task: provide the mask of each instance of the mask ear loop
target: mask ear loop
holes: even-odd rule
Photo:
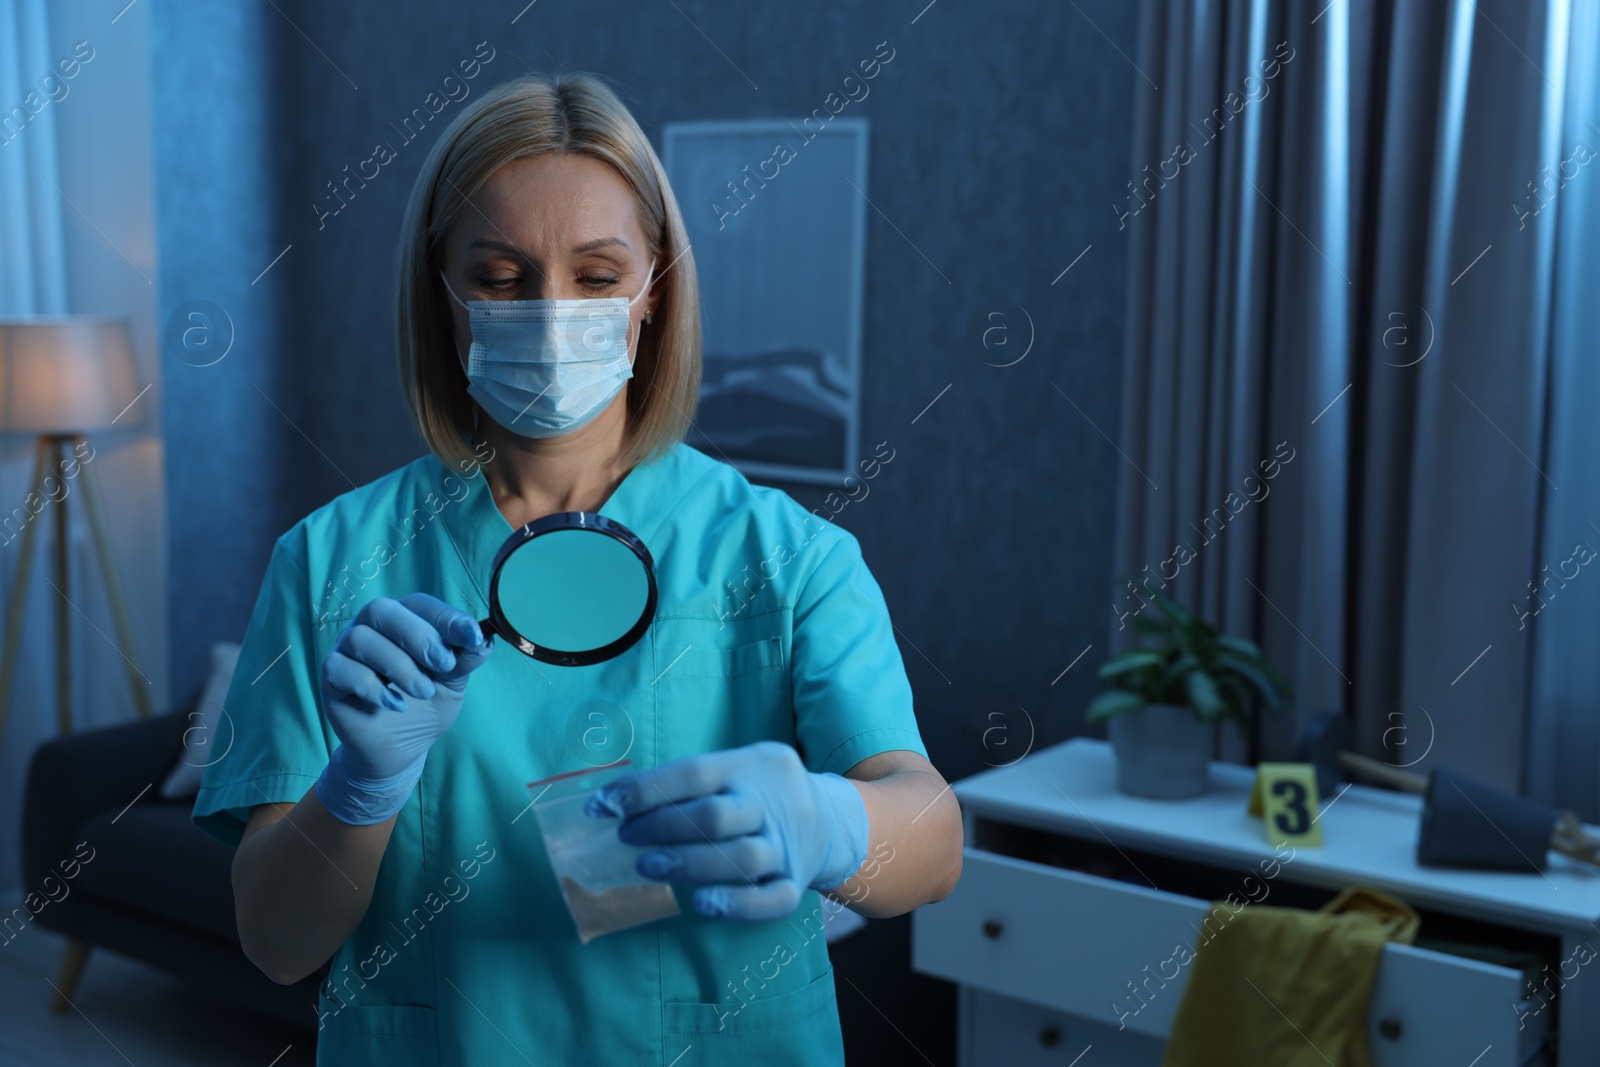
[[[472,434],[473,444],[476,445],[479,441],[481,407],[474,402],[473,407],[473,423]],[[439,273],[440,278],[452,300],[470,313],[470,308],[454,292],[442,270]],[[452,326],[452,344],[456,349],[459,359],[461,355],[457,339]]]
[[[438,274],[450,297],[459,305],[470,314],[470,308],[454,292],[442,270]],[[452,324],[452,345],[456,349],[459,359],[462,354],[459,348],[459,341],[454,332]],[[475,415],[475,430],[476,428],[476,413]]]
[[[470,307],[456,295],[449,283],[447,278],[441,269],[439,275],[449,295],[463,310],[467,310],[470,314]]]
[[[639,293],[629,301],[629,309],[648,293],[652,283],[655,260],[652,258],[644,284]]]
[[[631,308],[650,291],[653,278],[653,270],[656,260],[652,258],[643,286],[637,295],[628,302],[628,306],[630,313],[630,333],[631,331]],[[647,310],[644,319],[644,323],[650,323],[652,313]],[[629,344],[627,351],[635,352],[636,345]],[[630,365],[634,361],[630,360]]]

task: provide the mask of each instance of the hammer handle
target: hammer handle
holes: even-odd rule
[[[1600,840],[1586,834],[1582,824],[1575,812],[1568,810],[1562,813],[1554,828],[1550,847],[1572,858],[1592,864],[1600,864]]]
[[[1558,836],[1553,839],[1550,847],[1574,859],[1591,864],[1600,863],[1600,859],[1592,846],[1586,848],[1569,840]]]
[[[1428,780],[1425,776],[1402,770],[1374,759],[1351,752],[1346,751],[1339,753],[1339,763],[1346,770],[1387,784],[1404,791],[1421,794],[1426,791]]]

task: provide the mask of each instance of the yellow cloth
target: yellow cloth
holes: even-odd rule
[[[1201,928],[1190,974],[1167,1045],[1163,1067],[1371,1067],[1366,1033],[1371,991],[1385,942],[1413,943],[1420,922],[1417,912],[1402,900],[1370,887],[1350,887],[1315,912],[1293,908],[1215,902]]]

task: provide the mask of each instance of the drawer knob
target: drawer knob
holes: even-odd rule
[[[1061,1034],[1058,1028],[1053,1026],[1049,1026],[1040,1031],[1039,1040],[1042,1046],[1046,1048],[1055,1048],[1060,1042],[1061,1038]]]
[[[990,939],[997,939],[1003,934],[1003,924],[997,920],[991,919],[984,922],[982,928],[984,935]]]
[[[1382,1018],[1378,1023],[1377,1029],[1382,1037],[1391,1040],[1397,1040],[1402,1035],[1402,1025],[1399,1019],[1391,1018]]]

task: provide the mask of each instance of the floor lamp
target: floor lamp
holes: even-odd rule
[[[130,331],[125,321],[95,317],[0,319],[0,433],[35,435],[34,462],[29,492],[21,502],[0,501],[0,542],[20,541],[14,583],[7,603],[0,666],[0,746],[5,740],[19,651],[23,608],[27,600],[38,528],[47,521],[53,524],[53,584],[58,734],[69,734],[73,728],[71,616],[78,611],[70,580],[71,497],[80,490],[138,716],[150,717],[150,698],[134,659],[134,638],[113,557],[97,473],[85,435],[90,431],[133,426],[142,420],[131,410],[140,395]],[[51,1010],[63,1013],[89,959],[90,943],[77,938],[68,942]]]
[[[36,436],[30,492],[20,501],[0,501],[0,558],[5,557],[4,545],[19,541],[19,555],[5,616],[4,646],[0,658],[0,743],[4,742],[19,651],[22,620],[39,527],[49,521],[53,526],[52,575],[46,576],[55,588],[55,641],[58,734],[72,732],[71,616],[78,612],[70,582],[70,502],[75,490],[80,491],[139,718],[150,716],[150,696],[134,660],[134,637],[113,558],[103,502],[86,435],[89,431],[136,426],[141,420],[129,410],[138,395],[135,360],[128,325],[122,320],[93,317],[0,319],[0,434]]]

